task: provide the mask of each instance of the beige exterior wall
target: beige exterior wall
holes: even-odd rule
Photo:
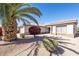
[[[77,25],[75,24],[66,24],[68,25],[63,26],[65,25],[55,26],[50,26],[50,30],[51,28],[50,33],[52,34],[59,35],[63,35],[67,36],[74,37],[76,33]]]
[[[25,33],[28,34],[29,34],[29,28],[32,26],[26,26],[25,29]]]
[[[69,24],[68,26],[67,24],[67,34],[74,34],[74,25],[73,24]]]
[[[54,34],[56,34],[56,26],[52,26],[51,29],[53,31],[50,31]]]
[[[21,27],[20,29],[20,33],[24,33],[25,31],[25,27]]]
[[[48,32],[48,28],[43,27],[39,27],[41,28],[41,33],[45,33]]]
[[[76,33],[77,27],[77,21],[75,20],[71,21],[66,21],[57,23],[52,25],[53,24],[45,26],[40,26],[41,30],[41,33],[49,32],[49,29],[47,28],[50,28],[50,34],[60,35],[64,35],[74,37]],[[24,33],[29,34],[29,27],[31,26],[25,26],[24,28],[24,26],[20,28],[20,33]]]
[[[70,24],[72,25],[67,25],[67,35],[73,37],[76,35],[77,31],[77,25],[75,24]]]
[[[77,31],[77,24],[75,24],[74,27],[74,32],[76,35]]]
[[[20,34],[25,33],[25,34],[29,34],[29,28],[32,26],[24,26],[20,28]],[[48,27],[40,26],[41,30],[41,33],[47,33],[48,31]]]

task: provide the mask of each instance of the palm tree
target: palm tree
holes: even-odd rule
[[[71,44],[71,45],[74,45],[75,44],[69,43],[70,42],[62,41],[62,40],[65,40],[65,39],[61,39],[56,37],[45,37],[43,41],[43,44],[45,48],[50,53],[50,56],[52,56],[52,54],[56,54],[58,57],[59,55],[63,54],[64,51],[62,53],[61,52],[63,50],[64,47],[65,49],[69,50],[79,55],[79,52],[72,49],[73,48],[67,47],[67,46],[64,46],[64,44]],[[66,40],[67,40],[67,39]]]
[[[33,7],[28,4],[22,4],[22,3],[11,3],[11,4],[8,4],[8,3],[3,3],[3,4],[0,4],[0,17],[2,19],[3,35],[4,35],[4,39],[3,39],[4,41],[11,41],[17,38],[16,34],[17,34],[17,21],[22,21],[25,25],[27,22],[30,23],[30,21],[29,20],[31,20],[34,21],[38,25],[38,23],[37,20],[32,16],[32,14],[40,17],[41,16],[41,13],[40,10],[37,8],[36,7]],[[28,20],[28,19],[30,19]]]

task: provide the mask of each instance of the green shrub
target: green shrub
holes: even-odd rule
[[[43,43],[43,44],[46,49],[47,50],[51,53],[53,53],[56,49],[58,46],[58,42],[55,40],[47,38],[44,38]]]

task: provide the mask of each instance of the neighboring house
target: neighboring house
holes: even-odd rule
[[[51,24],[45,25],[48,26],[50,29],[50,33],[54,35],[63,35],[71,37],[75,37],[77,32],[77,20],[75,19],[71,19],[73,20],[69,20],[57,22]]]
[[[71,37],[75,37],[77,32],[77,20],[75,19],[70,19],[72,20],[68,20],[56,22],[51,24],[45,25],[40,26],[41,30],[41,34],[44,33],[44,34],[49,33],[53,35],[62,35]],[[34,26],[32,25],[27,25],[25,26],[20,26],[19,29],[19,33],[22,34],[29,34],[29,27]],[[20,35],[19,34],[19,36],[20,36]]]

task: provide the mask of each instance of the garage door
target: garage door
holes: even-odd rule
[[[61,26],[57,27],[56,33],[57,35],[62,34],[62,35],[66,34],[66,26]]]
[[[62,26],[64,27],[61,27],[61,34],[63,34],[63,35],[67,33],[66,26]]]

